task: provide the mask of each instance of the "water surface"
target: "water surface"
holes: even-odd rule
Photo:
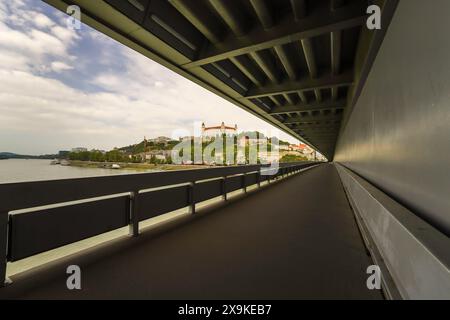
[[[148,172],[154,172],[158,170],[143,171],[142,169],[117,169],[95,168],[89,168],[72,166],[50,165],[51,160],[36,160],[14,159],[9,159],[5,160],[0,160],[0,183],[22,182],[29,181],[33,181],[50,180],[99,176],[118,175]]]

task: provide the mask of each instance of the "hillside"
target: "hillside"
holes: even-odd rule
[[[41,155],[35,156],[37,155],[25,155],[17,154],[9,152],[0,152],[0,160],[7,159],[53,159],[58,157],[58,155],[54,154]]]

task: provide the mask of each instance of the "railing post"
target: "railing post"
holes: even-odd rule
[[[139,235],[139,214],[138,205],[139,191],[134,191],[130,193],[130,217],[129,232],[130,236],[131,236],[135,237]]]
[[[256,176],[257,181],[257,185],[259,189],[261,186],[261,169],[259,169]]]
[[[7,258],[8,236],[8,212],[0,212],[0,287],[2,287],[6,284],[7,284],[6,276]]]
[[[221,187],[222,197],[224,201],[227,201],[226,183],[226,177],[223,177],[221,183]]]
[[[247,193],[246,178],[246,174],[245,172],[242,176],[242,180],[243,188],[244,193]]]
[[[188,192],[189,208],[189,213],[194,214],[195,214],[196,210],[195,205],[195,182],[191,182],[189,185]]]

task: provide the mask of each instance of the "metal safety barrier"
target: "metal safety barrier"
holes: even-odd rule
[[[13,262],[66,245],[124,227],[128,225],[132,236],[139,236],[139,222],[179,209],[189,207],[191,213],[195,213],[196,204],[220,196],[226,201],[228,193],[241,189],[245,192],[249,186],[256,185],[260,186],[261,182],[279,178],[317,164],[317,162],[303,162],[301,163],[283,163],[275,170],[263,165],[250,165],[136,174],[17,183],[0,184],[0,285],[5,283],[7,262]],[[23,213],[11,212],[24,209],[33,209]]]

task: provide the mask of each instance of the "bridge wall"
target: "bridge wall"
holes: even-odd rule
[[[440,0],[426,1],[420,0],[409,0],[400,2],[361,95],[346,125],[341,131],[334,160],[341,163],[368,180],[448,236],[450,232],[450,42],[448,30],[450,30],[450,0]]]

